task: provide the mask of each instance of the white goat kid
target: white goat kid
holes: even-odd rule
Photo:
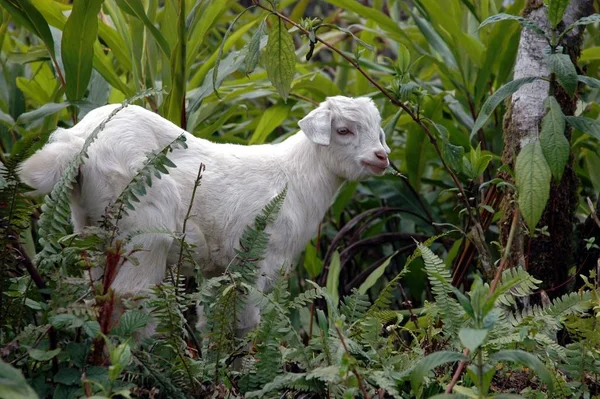
[[[279,216],[268,230],[271,234],[268,252],[261,263],[257,287],[261,291],[269,288],[270,280],[282,266],[289,267],[315,233],[338,188],[346,180],[362,180],[374,175],[381,175],[389,164],[387,154],[391,151],[386,144],[379,112],[370,98],[352,98],[337,96],[328,98],[298,123],[302,130],[281,143],[250,146],[213,143],[186,133],[188,149],[175,151],[168,156],[177,166],[152,185],[133,211],[119,222],[120,234],[146,228],[161,228],[180,232],[190,202],[193,185],[200,163],[206,166],[201,185],[197,191],[187,228],[186,240],[196,245],[196,260],[207,278],[222,273],[233,258],[243,230],[272,198],[288,186],[288,192]],[[82,167],[79,181],[72,198],[72,219],[76,232],[99,222],[107,207],[114,201],[143,164],[147,153],[164,147],[185,131],[158,115],[138,106],[129,106],[121,111],[109,122],[89,149],[89,158]],[[22,164],[21,179],[40,193],[48,193],[58,181],[62,171],[81,149],[86,138],[118,105],[107,105],[91,111],[74,128],[57,130],[44,147]],[[146,249],[135,253],[139,266],[127,261],[123,264],[112,286],[121,295],[138,293],[164,280],[167,264],[176,261],[177,252],[172,238],[161,234],[146,234],[134,238],[130,245]],[[253,328],[259,321],[258,309],[250,307],[238,319],[238,328],[242,330]]]

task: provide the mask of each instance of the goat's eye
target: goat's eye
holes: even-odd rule
[[[351,134],[351,131],[349,129],[345,128],[339,128],[337,131],[338,134],[342,135],[346,135]]]

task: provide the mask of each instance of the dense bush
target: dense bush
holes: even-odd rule
[[[0,398],[142,397],[171,398],[203,397],[588,398],[600,396],[600,293],[597,281],[600,223],[592,200],[600,189],[599,18],[589,0],[560,1],[449,0],[203,1],[109,0],[0,0],[0,317]],[[185,231],[138,231],[172,235],[183,246],[177,264],[171,265],[166,281],[144,298],[116,298],[109,284],[126,253],[118,236],[118,220],[124,212],[132,212],[152,181],[176,166],[168,159],[171,149],[185,147],[183,136],[150,154],[145,164],[98,225],[74,234],[69,219],[69,194],[90,143],[103,131],[100,125],[49,196],[31,199],[17,175],[19,164],[44,143],[55,128],[72,126],[92,109],[108,102],[137,103],[158,113],[197,136],[219,142],[258,144],[279,141],[297,130],[297,121],[327,95],[372,96],[381,111],[393,166],[385,177],[343,185],[314,239],[292,270],[283,270],[272,291],[264,294],[253,288],[257,263],[268,249],[267,226],[275,220],[287,192],[278,195],[246,230],[228,274],[205,280],[189,253],[194,243],[185,241]],[[518,125],[511,94],[534,87],[533,82],[549,85],[542,97],[533,100],[544,113],[530,134],[516,141],[509,133]],[[548,72],[537,70],[513,79],[519,39],[527,34],[542,41],[537,55]],[[262,317],[259,327],[242,338],[235,336],[235,314],[247,301],[260,304]],[[203,307],[207,322],[200,332],[194,328],[196,303]],[[103,281],[92,282],[90,268],[104,267]],[[184,263],[197,271],[192,279],[178,275]],[[139,335],[151,323],[157,323],[153,337]],[[563,252],[563,264],[541,255]],[[202,191],[200,169],[193,189]],[[553,218],[567,221],[568,228],[558,227]],[[572,207],[560,205],[561,191]],[[533,17],[541,9],[543,22]]]

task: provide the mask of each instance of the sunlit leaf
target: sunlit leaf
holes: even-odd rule
[[[556,28],[558,24],[562,21],[563,16],[568,5],[570,0],[545,0],[545,3],[548,7],[548,18],[553,28]]]
[[[65,71],[66,89],[67,98],[71,101],[76,101],[82,99],[86,92],[91,77],[94,53],[93,48],[94,42],[96,41],[98,29],[98,20],[97,15],[100,10],[103,0],[79,0],[74,2],[72,11],[64,27],[61,45],[61,53]]]

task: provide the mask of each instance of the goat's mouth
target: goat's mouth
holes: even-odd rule
[[[377,164],[369,162],[363,160],[362,162],[361,160],[361,164],[369,169],[373,174],[378,175],[382,175],[385,171],[388,166],[389,166],[389,162],[381,163],[377,163]]]

